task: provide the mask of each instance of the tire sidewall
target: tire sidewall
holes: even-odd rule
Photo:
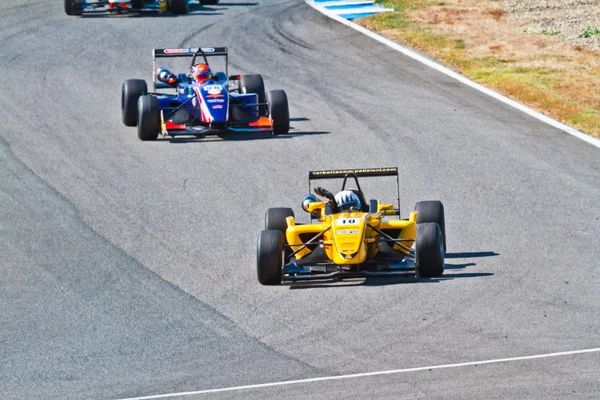
[[[295,216],[293,210],[290,208],[278,207],[280,208],[270,208],[266,210],[265,217],[265,230],[277,230],[281,232],[283,236],[284,244],[284,260],[287,261],[289,256],[292,252],[292,249],[290,247],[286,246],[288,243],[286,234],[287,230],[287,225],[286,218],[290,216],[293,217]]]
[[[416,203],[415,208],[418,214],[417,216],[416,223],[419,224],[431,222],[435,222],[439,225],[441,232],[444,249],[447,252],[446,235],[445,214],[444,207],[441,201],[435,200],[428,200],[426,201],[420,201]]]
[[[138,101],[140,97],[148,93],[146,82],[144,80],[132,79],[124,82],[122,86],[121,97],[122,119],[124,124],[127,126],[136,126],[138,123]]]
[[[147,141],[156,139],[160,130],[160,110],[158,106],[158,101],[156,97],[148,95],[139,97],[138,102],[138,136],[140,140]]]
[[[186,0],[171,0],[171,11],[175,14],[179,14],[184,15],[188,13],[188,1]]]
[[[257,278],[262,285],[275,285],[280,284],[282,280],[283,262],[283,237],[280,231],[274,230],[264,230],[259,235],[257,243]]]
[[[265,230],[278,230],[285,234],[287,227],[286,218],[290,216],[294,218],[294,213],[291,208],[281,207],[275,208],[270,208],[266,210],[265,217]]]
[[[441,276],[444,270],[444,251],[440,228],[438,224],[434,222],[428,222],[417,225],[417,231],[415,249],[415,257],[416,271],[418,276],[424,278],[433,278]]]
[[[64,0],[64,10],[66,14],[70,16],[75,14],[74,13],[73,0]]]
[[[246,75],[242,75],[238,83],[239,94],[248,93],[256,93],[258,96],[258,103],[266,103],[266,95],[264,81],[260,74],[250,74]],[[267,109],[266,105],[262,105],[258,107],[260,115],[264,115]]]
[[[288,134],[290,125],[289,116],[289,108],[286,93],[282,90],[274,90],[267,93],[267,101],[269,112],[269,116],[272,121],[272,131],[273,135]]]

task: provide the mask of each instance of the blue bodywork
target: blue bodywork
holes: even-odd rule
[[[177,94],[154,93],[158,100],[159,106],[162,111],[164,122],[170,121],[174,124],[191,126],[201,126],[213,130],[223,130],[248,127],[248,124],[259,120],[258,95],[253,93],[244,94],[238,93],[230,93],[226,84],[227,80],[224,74],[217,74],[226,81],[211,79],[200,82],[193,82],[186,75],[180,74],[175,88],[164,85],[157,85],[157,88],[174,88]],[[174,134],[172,130],[167,134]],[[174,132],[180,134],[185,132]]]
[[[248,93],[249,88],[240,84],[246,79],[239,75],[228,76],[228,52],[226,47],[201,47],[197,48],[153,49],[153,93],[147,93],[157,98],[160,111],[161,133],[165,135],[202,135],[208,133],[216,133],[230,130],[235,131],[273,131],[274,122],[271,116],[270,107],[266,102],[262,77],[258,76],[259,85],[250,90],[263,90],[258,93]],[[156,58],[191,57],[190,76],[182,73],[175,75],[165,68],[157,68]],[[225,57],[225,72],[211,73],[208,61],[209,57]],[[192,77],[192,69],[197,65],[205,65],[209,72],[203,76]],[[202,56],[203,62],[196,63],[197,56]],[[167,89],[157,93],[157,89]],[[287,101],[283,107],[287,108]]]

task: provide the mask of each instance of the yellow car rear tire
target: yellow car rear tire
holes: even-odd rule
[[[438,224],[440,228],[441,232],[444,249],[444,251],[447,251],[446,238],[445,216],[444,211],[444,207],[441,201],[435,200],[428,201],[421,201],[417,202],[415,206],[415,210],[418,214],[416,222],[418,224],[429,222],[434,222]]]

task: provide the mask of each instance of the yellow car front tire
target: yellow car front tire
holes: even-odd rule
[[[257,244],[257,275],[259,282],[263,285],[277,285],[281,283],[282,279],[283,257],[283,236],[281,232],[277,230],[265,230],[260,233]]]

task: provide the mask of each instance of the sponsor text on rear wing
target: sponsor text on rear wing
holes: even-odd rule
[[[379,168],[368,168],[346,169],[327,170],[309,171],[308,176],[308,183],[309,193],[311,193],[311,181],[322,179],[331,179],[342,178],[344,179],[342,188],[345,188],[347,178],[354,178],[359,189],[361,188],[357,178],[360,177],[374,177],[395,176],[397,184],[397,193],[398,209],[394,210],[393,215],[398,215],[400,220],[400,201],[399,178],[398,167],[381,167]]]

